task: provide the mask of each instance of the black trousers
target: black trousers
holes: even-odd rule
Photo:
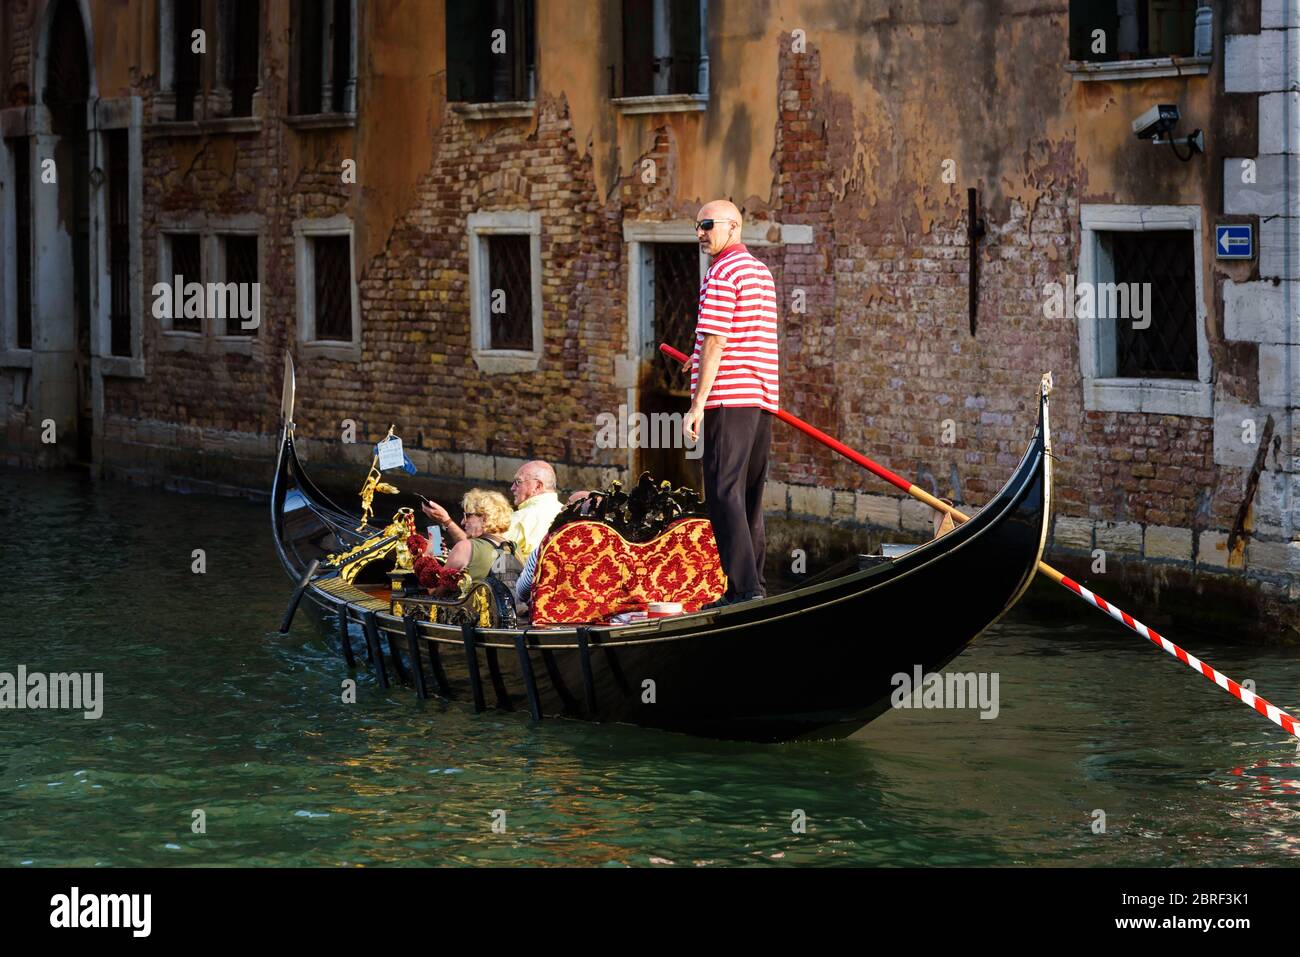
[[[758,407],[724,407],[705,410],[702,425],[702,468],[706,503],[724,571],[728,578],[727,597],[742,598],[753,594],[766,595],[764,570],[765,538],[763,511],[763,492],[768,469],[772,415]]]

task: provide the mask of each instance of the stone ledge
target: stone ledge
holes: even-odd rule
[[[768,481],[764,487],[763,506],[766,511],[785,515],[789,510],[789,486],[785,483],[772,481]]]
[[[830,518],[832,514],[833,504],[833,493],[832,489],[803,485],[789,486],[790,502],[790,514],[795,515],[800,515]]]
[[[670,94],[611,98],[611,103],[621,114],[628,115],[679,112],[702,112],[708,109],[708,94]]]
[[[1053,534],[1053,543],[1058,546],[1078,549],[1091,552],[1093,546],[1093,535],[1094,525],[1090,519],[1077,518],[1065,516],[1056,516]]]
[[[1124,522],[1120,523],[1100,523],[1095,526],[1096,547],[1104,550],[1125,553],[1141,554],[1143,531],[1142,526],[1137,523]]]
[[[1196,564],[1198,568],[1221,569],[1228,569],[1231,564],[1230,557],[1227,551],[1227,533],[1219,531],[1204,531],[1200,533],[1197,547]]]
[[[1270,542],[1252,538],[1247,544],[1246,552],[1247,560],[1246,565],[1248,573],[1256,573],[1275,576],[1292,576],[1300,574],[1300,542]]]
[[[466,452],[464,456],[464,477],[469,480],[480,481],[493,481],[495,473],[494,458],[488,455]]]
[[[1193,537],[1191,529],[1154,525],[1145,527],[1144,538],[1144,556],[1149,559],[1191,562],[1193,555]]]
[[[532,100],[512,101],[478,103],[466,102],[454,102],[450,104],[451,110],[470,120],[483,120],[513,118],[532,118],[536,108],[536,102]]]
[[[1064,68],[1076,82],[1129,80],[1139,80],[1153,78],[1204,75],[1209,73],[1213,62],[1212,55],[1181,57],[1161,57],[1133,60],[1098,63],[1082,61],[1069,61]]]
[[[856,492],[843,490],[833,490],[831,518],[835,521],[853,521],[855,518]]]
[[[910,498],[900,500],[901,522],[902,530],[921,534],[932,535],[934,528],[934,519],[935,511],[929,506],[917,500]]]
[[[898,497],[857,493],[855,512],[855,521],[894,531],[900,530],[902,526],[901,507],[902,500]]]
[[[319,114],[286,116],[283,121],[290,127],[297,130],[336,129],[355,128],[357,124],[357,113],[323,113]]]

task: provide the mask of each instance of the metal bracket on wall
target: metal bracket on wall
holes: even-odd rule
[[[977,189],[972,187],[967,190],[968,205],[967,220],[967,234],[969,253],[968,284],[968,307],[970,335],[975,336],[977,325],[978,297],[978,267],[979,259],[978,242],[985,234],[985,221],[978,216]]]

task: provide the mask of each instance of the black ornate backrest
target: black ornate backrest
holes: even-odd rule
[[[592,492],[590,497],[566,506],[553,521],[548,534],[574,521],[597,521],[609,526],[630,542],[645,542],[654,539],[676,520],[689,517],[708,517],[703,498],[692,489],[681,487],[673,489],[667,480],[656,484],[648,472],[643,472],[629,493],[623,491],[621,482],[615,481],[605,490]]]

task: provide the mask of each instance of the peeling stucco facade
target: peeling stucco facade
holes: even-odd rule
[[[789,410],[939,494],[978,506],[1011,472],[1030,433],[1039,374],[1053,372],[1057,521],[1049,552],[1086,575],[1099,549],[1121,566],[1144,565],[1194,591],[1228,581],[1277,634],[1300,638],[1300,473],[1294,457],[1300,384],[1295,312],[1265,329],[1251,318],[1299,279],[1283,231],[1300,221],[1266,185],[1242,196],[1229,175],[1247,157],[1283,176],[1300,149],[1260,115],[1295,124],[1296,107],[1267,98],[1288,88],[1240,65],[1243,37],[1279,50],[1281,82],[1299,77],[1296,2],[1214,3],[1209,68],[1184,75],[1081,80],[1069,71],[1067,0],[711,0],[708,15],[709,91],[705,110],[627,114],[610,101],[609,71],[621,28],[616,4],[537,0],[537,97],[527,116],[477,119],[447,103],[444,5],[436,0],[373,0],[359,5],[356,122],[311,130],[288,124],[289,3],[264,3],[260,122],[239,132],[208,125],[181,132],[153,119],[159,72],[158,6],[151,0],[80,0],[90,26],[96,96],[139,104],[139,280],[146,295],[158,269],[158,231],[175,222],[255,222],[263,243],[263,325],[253,344],[169,337],[143,309],[136,362],[97,364],[95,463],[107,472],[257,486],[274,452],[282,352],[293,351],[298,367],[298,427],[314,457],[360,461],[365,446],[340,444],[340,422],[353,419],[369,441],[397,422],[418,465],[452,479],[497,480],[528,456],[555,459],[565,485],[589,484],[626,470],[627,455],[594,447],[595,416],[632,399],[652,356],[630,331],[628,224],[687,223],[704,200],[725,195],[740,204],[786,305],[800,289],[806,310],[782,309],[782,401]],[[1044,286],[1080,272],[1085,212],[1104,207],[1190,207],[1199,226],[1204,404],[1168,412],[1093,407],[1077,321],[1044,317]],[[475,359],[470,332],[467,217],[514,210],[540,213],[543,337],[535,369],[494,372]],[[921,534],[928,516],[793,432],[776,433],[768,503],[775,514]],[[357,350],[342,357],[299,342],[295,223],[339,217],[351,224],[361,334]],[[44,0],[10,0],[3,14],[5,136],[39,126],[41,33],[52,5]],[[61,455],[41,445],[33,377],[41,364],[0,369],[9,461],[54,461]],[[1204,129],[1207,153],[1186,163],[1132,135],[1130,121],[1155,102],[1179,105],[1182,132]],[[1216,261],[1213,224],[1226,219],[1251,223],[1268,248],[1252,262]],[[967,189],[975,188],[986,232],[979,242],[978,325],[972,336],[967,313]],[[1240,439],[1242,421],[1272,417],[1276,445],[1260,457]],[[356,183],[339,176],[344,161],[356,160]]]

